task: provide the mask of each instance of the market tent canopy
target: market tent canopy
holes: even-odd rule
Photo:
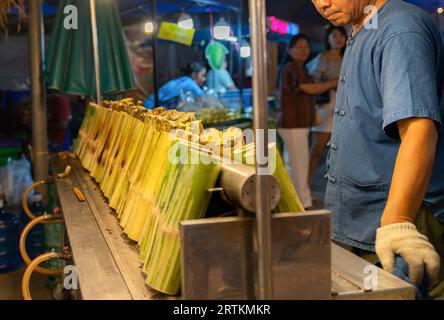
[[[240,10],[239,2],[243,0],[156,0],[156,12],[161,15],[166,15],[183,11],[189,13],[223,12],[239,12]],[[144,0],[118,0],[120,10],[122,15],[134,13],[150,13],[150,1]]]
[[[52,34],[48,46],[46,64],[46,76],[49,89],[53,89],[70,94],[96,96],[96,89],[94,67],[93,47],[90,6],[89,1],[81,0],[62,0],[59,4],[58,10]],[[134,76],[130,65],[123,30],[120,20],[118,8],[114,0],[101,0],[96,2],[96,7],[100,69],[102,95],[108,95],[117,94],[135,88]],[[63,24],[66,17],[62,9],[67,5],[75,5],[78,9],[78,29],[66,29]]]
[[[161,15],[184,11],[190,13],[221,12],[233,12],[240,11],[239,2],[243,0],[156,0],[156,7],[157,13]],[[144,14],[149,14],[151,6],[149,0],[117,0],[117,4],[121,15]],[[47,0],[43,5],[43,13],[45,17],[50,17],[56,14],[56,8],[60,1],[58,0]],[[15,10],[12,14],[16,14]]]
[[[172,12],[180,12],[183,8],[186,12],[193,13],[216,12],[222,12],[235,11],[239,10],[239,2],[243,0],[156,0],[157,6],[157,12],[160,14],[168,14]],[[118,0],[119,11],[124,15],[125,14],[134,12],[145,13],[150,13],[150,5],[149,0]],[[442,0],[405,0],[423,8],[428,11],[435,11],[438,7],[443,6]],[[276,7],[282,7],[279,11],[286,12],[293,11],[299,8],[300,6],[297,2],[305,4],[306,0],[301,0],[297,1],[293,0],[283,0],[281,1],[276,1]],[[60,0],[46,0],[43,6],[43,12],[45,17],[55,16],[56,12],[56,7]],[[12,14],[18,14],[17,10],[13,9]]]

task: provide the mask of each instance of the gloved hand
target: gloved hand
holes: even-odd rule
[[[387,272],[392,272],[395,260],[395,254],[399,255],[405,260],[408,265],[410,279],[419,285],[421,284],[425,269],[429,277],[431,285],[435,283],[438,278],[440,266],[440,259],[433,246],[429,241],[427,237],[418,232],[414,224],[407,222],[402,222],[388,225],[377,229],[375,249],[383,267]]]

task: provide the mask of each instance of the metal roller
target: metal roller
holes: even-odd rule
[[[222,194],[223,199],[235,207],[251,212],[256,212],[255,197],[255,168],[253,167],[242,164],[224,164],[222,167],[222,171],[220,179],[220,185],[223,189]],[[270,176],[270,207],[272,211],[275,208],[280,200],[281,196],[281,190],[277,181],[274,177]]]

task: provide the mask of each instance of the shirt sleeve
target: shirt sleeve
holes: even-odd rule
[[[207,74],[206,80],[206,84],[210,89],[214,89],[215,87],[215,71],[212,69],[210,69]]]
[[[225,88],[234,87],[235,85],[230,74],[227,70],[223,70],[223,72],[221,72],[221,79],[222,83]]]
[[[154,109],[154,97],[155,96],[151,95],[149,97],[144,100],[143,105],[145,108],[150,109]]]
[[[404,32],[394,35],[386,41],[380,52],[380,87],[382,96],[383,108],[383,121],[382,126],[386,134],[391,138],[399,139],[398,129],[395,125],[397,121],[409,118],[429,118],[435,121],[439,125],[441,125],[436,78],[436,65],[439,54],[432,40],[425,33],[413,32]]]
[[[185,87],[184,90],[187,91],[191,91],[192,93],[195,97],[203,95],[203,90],[199,87],[195,81],[190,78],[187,82]]]

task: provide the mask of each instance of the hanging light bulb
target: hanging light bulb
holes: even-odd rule
[[[178,21],[177,23],[179,27],[189,30],[194,28],[194,25],[192,17],[188,14],[186,13],[182,13],[179,17]]]
[[[440,14],[442,14],[444,12],[444,8],[442,7],[438,7],[437,9],[437,13]]]
[[[240,54],[241,58],[249,58],[251,55],[251,48],[250,44],[246,41],[244,40],[240,48]]]
[[[154,32],[154,23],[150,21],[146,23],[145,22],[144,29],[145,33],[150,34]]]
[[[215,39],[220,40],[225,40],[230,37],[231,31],[231,27],[229,23],[223,18],[221,18],[215,25],[213,29],[213,34]]]

